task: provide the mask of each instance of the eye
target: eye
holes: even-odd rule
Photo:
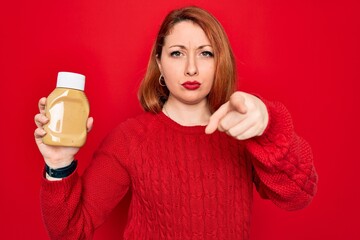
[[[174,51],[170,53],[170,56],[175,57],[180,57],[182,55],[180,51]]]
[[[200,53],[202,54],[201,55],[205,57],[209,57],[210,58],[214,56],[214,54],[210,51],[204,51]]]

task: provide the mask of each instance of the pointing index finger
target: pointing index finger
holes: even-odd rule
[[[245,114],[246,114],[247,110],[247,108],[245,102],[245,98],[242,94],[241,92],[236,92],[230,97],[230,101],[231,107],[240,113]]]
[[[209,120],[209,122],[206,128],[205,129],[205,133],[208,134],[212,134],[218,127],[220,121],[227,113],[230,109],[230,105],[228,101],[227,103],[223,104],[219,109],[212,114]]]

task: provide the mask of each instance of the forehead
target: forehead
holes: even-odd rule
[[[196,45],[210,45],[210,42],[205,33],[200,26],[195,23],[191,21],[183,21],[174,25],[174,27],[170,30],[169,34],[165,37],[165,45],[171,45],[175,44],[182,45],[189,45],[187,44]]]

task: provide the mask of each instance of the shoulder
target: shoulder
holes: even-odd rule
[[[153,114],[148,112],[144,112],[136,116],[128,118],[124,121],[118,124],[110,133],[110,135],[118,135],[116,134],[135,136],[133,135],[144,134],[148,130],[150,125],[154,123],[156,120],[157,114]]]
[[[122,142],[127,141],[125,142],[137,140],[136,139],[140,136],[142,136],[146,135],[149,130],[154,123],[156,123],[157,114],[149,113],[150,112],[145,112],[133,117],[129,118],[119,124],[112,130],[110,132],[107,136],[105,141],[109,141],[119,140]]]
[[[149,112],[145,112],[135,117],[129,118],[121,123],[109,132],[105,138],[102,141],[99,147],[96,152],[115,156],[122,159],[126,156],[134,149],[141,144],[145,137],[149,135],[149,130],[151,130],[153,125],[156,121],[157,114],[147,113]]]

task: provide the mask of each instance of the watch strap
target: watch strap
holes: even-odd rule
[[[45,165],[45,170],[47,174],[51,177],[56,178],[64,178],[72,174],[75,170],[77,166],[77,160],[73,160],[71,164],[65,167],[60,168],[56,169],[54,169],[50,167],[46,164]]]

